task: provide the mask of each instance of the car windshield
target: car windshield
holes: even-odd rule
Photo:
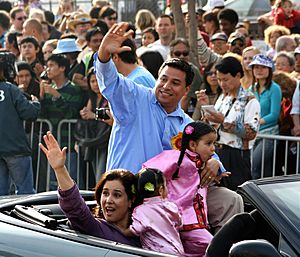
[[[290,220],[296,227],[300,228],[300,180],[295,182],[281,183],[272,184],[258,185],[261,189],[272,201]]]

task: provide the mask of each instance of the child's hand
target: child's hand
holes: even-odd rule
[[[45,154],[51,166],[55,171],[60,169],[64,167],[65,162],[66,158],[66,152],[67,148],[65,147],[61,150],[59,145],[58,144],[58,143],[50,131],[48,131],[46,135],[43,136],[44,141],[46,145],[46,147],[40,143],[39,145],[42,150]]]

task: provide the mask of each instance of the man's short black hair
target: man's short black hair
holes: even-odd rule
[[[54,54],[52,55],[48,58],[47,63],[50,61],[54,62],[60,67],[65,67],[64,73],[65,77],[67,77],[70,70],[70,63],[68,59],[67,59],[65,55],[61,54]]]
[[[101,29],[100,27],[94,27],[90,29],[87,32],[85,37],[87,42],[90,42],[92,37],[96,35],[96,34],[100,34],[104,36],[105,34]]]
[[[137,63],[136,46],[133,40],[129,39],[126,39],[122,44],[121,46],[129,46],[131,49],[131,51],[125,51],[118,54],[119,58],[125,63],[132,64]]]
[[[232,9],[226,8],[224,9],[223,9],[219,12],[218,17],[219,20],[223,19],[228,21],[235,26],[238,24],[239,18],[237,12]]]
[[[172,67],[176,69],[180,70],[186,73],[186,79],[185,77],[186,86],[187,86],[191,85],[194,78],[194,73],[190,64],[189,65],[186,61],[178,59],[179,58],[171,58],[173,59],[166,60],[162,65],[159,70],[159,73],[157,74],[160,74],[164,67],[167,66]]]
[[[20,41],[20,46],[25,43],[32,43],[34,45],[35,49],[39,49],[40,47],[38,42],[35,37],[29,36],[25,37]]]
[[[243,69],[241,63],[235,57],[229,56],[230,57],[223,58],[215,67],[216,70],[224,74],[231,74],[231,76],[236,77],[236,76],[239,72],[241,76],[241,79],[244,75]]]

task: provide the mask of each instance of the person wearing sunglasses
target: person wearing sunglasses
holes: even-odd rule
[[[10,30],[11,32],[15,31],[18,32],[22,32],[23,26],[24,23],[27,18],[27,16],[23,8],[18,7],[14,7],[10,12],[10,17],[11,25]]]
[[[199,90],[200,89],[200,85],[203,83],[203,79],[198,68],[193,64],[189,62],[190,47],[189,43],[186,39],[182,38],[177,38],[173,40],[172,40],[170,44],[170,57],[173,58],[177,58],[184,61],[189,63],[191,66],[194,73],[194,78],[192,82],[191,87],[188,93],[182,97],[181,103],[181,107],[185,112],[191,116],[192,116],[193,113],[197,102],[197,98],[195,94],[195,92]]]
[[[229,49],[229,51],[237,54],[242,55],[242,53],[246,46],[246,40],[245,36],[241,33],[237,32],[232,32],[234,33],[231,33],[228,39]]]
[[[99,14],[99,18],[103,19],[103,20],[107,25],[109,30],[115,23],[116,23],[118,18],[118,14],[116,10],[109,6],[104,6],[101,10]]]

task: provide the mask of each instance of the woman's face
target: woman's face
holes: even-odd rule
[[[142,40],[142,45],[144,46],[148,46],[149,44],[154,42],[155,40],[155,39],[154,35],[150,32],[145,32],[147,33],[143,33]]]
[[[94,73],[92,76],[91,74],[90,81],[90,85],[91,89],[94,93],[99,94],[100,92],[98,84],[96,77],[96,76]]]
[[[243,57],[242,61],[243,67],[245,71],[250,71],[251,69],[251,67],[249,67],[249,64],[252,62],[253,58],[256,54],[253,50],[252,50],[245,52],[243,55]]]
[[[218,84],[218,82],[216,74],[216,70],[214,66],[213,66],[207,74],[207,81],[210,86],[217,86]]]
[[[275,49],[276,41],[281,35],[281,33],[274,31],[276,32],[272,32],[270,36],[270,46],[274,49]]]
[[[117,14],[115,13],[109,16],[104,17],[103,19],[104,21],[107,25],[109,29],[115,24],[116,24],[117,20]]]
[[[294,66],[290,65],[288,58],[284,56],[279,56],[281,57],[277,57],[275,63],[276,71],[283,71],[289,73],[293,71],[294,70]]]
[[[266,79],[268,78],[269,74],[269,68],[265,66],[259,65],[254,65],[253,68],[253,73],[255,78],[259,80]]]
[[[111,181],[106,181],[103,188],[100,201],[103,214],[105,220],[121,228],[127,228],[129,215],[129,210],[131,207],[132,202],[129,200],[124,187],[120,180],[113,180]]]
[[[51,45],[45,45],[42,49],[43,54],[44,56],[44,60],[47,61],[52,54],[52,53],[54,49]]]

